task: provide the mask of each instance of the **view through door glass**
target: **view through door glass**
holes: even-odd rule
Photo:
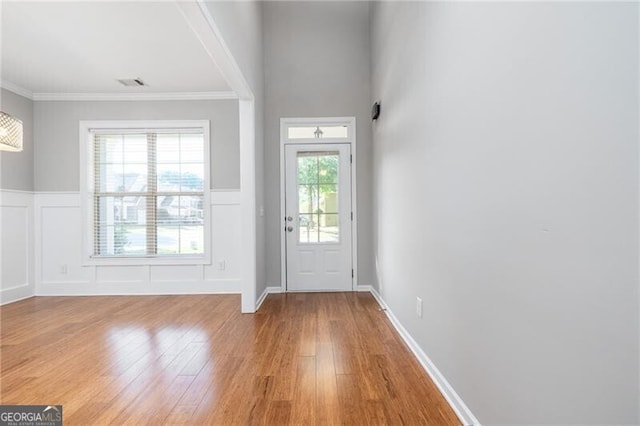
[[[321,152],[297,152],[297,173],[299,221],[299,243],[339,243],[340,239],[339,220],[339,151]]]
[[[346,291],[352,289],[352,262],[351,239],[351,177],[350,148],[349,144],[290,144],[285,147],[285,210],[283,231],[285,232],[287,291]]]

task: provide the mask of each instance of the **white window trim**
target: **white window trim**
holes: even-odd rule
[[[356,130],[356,117],[319,117],[293,118],[280,118],[280,220],[286,216],[285,207],[285,145],[290,144],[328,144],[345,143],[350,145],[352,158],[351,169],[351,209],[353,216],[351,237],[352,241],[352,265],[353,271],[352,290],[356,289],[358,285],[358,236],[357,191]],[[348,127],[347,138],[304,138],[288,139],[288,127],[311,126],[335,126],[343,125]],[[281,291],[286,292],[286,242],[282,232],[280,232],[281,252]]]
[[[198,265],[211,263],[211,187],[210,170],[211,166],[210,155],[210,120],[99,120],[97,121],[79,121],[80,182],[80,188],[83,234],[82,255],[83,265],[111,265],[115,266],[140,265]],[[204,177],[204,253],[200,255],[166,256],[128,256],[124,257],[112,256],[96,257],[92,255],[94,233],[92,227],[92,208],[89,174],[92,166],[88,162],[88,150],[91,130],[97,129],[104,130],[150,130],[163,129],[202,129],[204,136],[204,154],[205,158]]]

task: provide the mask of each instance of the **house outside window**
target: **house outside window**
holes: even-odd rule
[[[210,263],[210,236],[209,121],[197,121],[109,121],[81,122],[80,129],[82,172],[84,176],[82,190],[84,220],[87,230],[87,240],[85,246],[86,259],[91,263],[129,264],[168,263]]]

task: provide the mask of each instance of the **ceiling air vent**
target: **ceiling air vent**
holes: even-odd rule
[[[129,87],[136,87],[145,86],[145,84],[140,78],[136,78],[134,79],[118,79],[117,81],[123,85]]]

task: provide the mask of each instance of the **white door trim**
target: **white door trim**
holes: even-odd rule
[[[357,233],[357,222],[358,218],[357,209],[357,177],[356,122],[356,117],[315,117],[311,118],[280,118],[280,214],[278,222],[281,247],[281,291],[286,293],[286,239],[284,233],[284,226],[286,213],[285,208],[285,146],[289,144],[311,144],[334,143],[345,143],[350,144],[352,160],[351,167],[351,209],[353,216],[351,237],[352,265],[353,271],[352,288],[353,292],[357,288],[358,280],[357,244],[358,240]],[[348,136],[344,138],[333,138],[289,139],[287,129],[293,125],[298,126],[311,125],[318,126],[322,125],[326,126],[345,125],[348,129]]]

